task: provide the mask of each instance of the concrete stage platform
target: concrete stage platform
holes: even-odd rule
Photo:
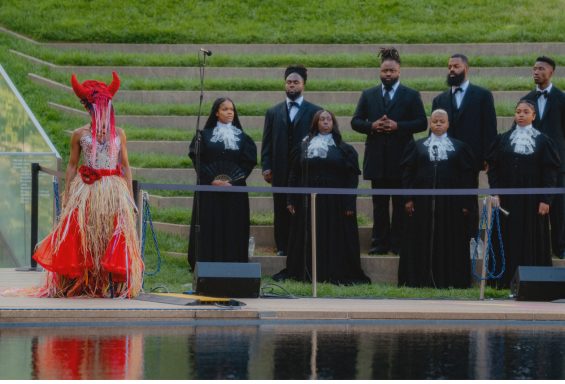
[[[0,296],[0,326],[19,324],[78,323],[126,321],[136,323],[142,322],[167,321],[174,322],[199,319],[234,320],[374,320],[387,319],[410,320],[509,320],[536,321],[565,321],[565,303],[551,302],[522,302],[511,300],[475,300],[385,299],[355,299],[307,298],[292,299],[280,298],[237,299],[246,305],[239,307],[223,307],[212,305],[183,306],[136,300],[98,299],[54,299]],[[17,272],[12,269],[0,269],[0,291],[8,288],[29,287],[40,284],[45,274],[38,272]]]

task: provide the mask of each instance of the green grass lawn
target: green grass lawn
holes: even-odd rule
[[[219,0],[198,1],[194,0],[181,1],[167,0],[152,2],[125,0],[118,2],[107,0],[45,0],[25,6],[21,0],[3,0],[0,4],[0,24],[42,40],[173,43],[191,42],[288,43],[331,43],[406,42],[412,43],[445,42],[461,42],[560,41],[565,26],[563,1],[547,0],[541,5],[535,2],[472,0],[453,2],[445,0],[416,0],[412,1],[392,0],[327,0],[322,3],[301,1],[251,0],[226,3]]]
[[[399,287],[389,284],[366,284],[351,286],[344,286],[325,283],[317,283],[317,297],[400,299],[441,299],[464,300],[477,300],[479,296],[479,288],[459,289],[444,289]],[[193,290],[193,276],[189,269],[187,258],[163,255],[159,273],[144,278],[144,292],[164,292],[179,293]],[[275,282],[268,276],[263,276],[261,283],[261,295],[278,295],[283,296],[292,295],[296,297],[312,297],[312,284],[288,280],[284,282]],[[509,297],[509,290],[496,290],[487,286],[485,290],[485,299],[504,299]],[[152,273],[156,272],[157,260],[155,252],[149,249],[145,259],[147,273]]]

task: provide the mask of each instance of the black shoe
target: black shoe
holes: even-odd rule
[[[390,251],[391,253],[395,255],[399,255],[399,250],[395,248],[392,248]]]
[[[558,256],[559,259],[565,259],[565,249],[564,251],[560,252]]]
[[[287,279],[288,279],[288,273],[286,268],[273,275],[272,278],[274,281],[281,282]]]
[[[373,247],[371,247],[368,253],[370,255],[386,255],[388,252],[388,248],[375,246]]]
[[[284,251],[280,250],[276,252],[276,255],[279,256],[286,256],[286,252]]]

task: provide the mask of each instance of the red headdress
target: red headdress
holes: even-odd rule
[[[93,144],[91,163],[94,164],[96,154],[97,138],[101,133],[104,123],[109,130],[110,138],[110,150],[112,154],[116,151],[115,144],[116,131],[115,130],[115,120],[114,111],[111,100],[118,90],[120,86],[120,80],[116,72],[112,72],[113,79],[109,86],[104,83],[93,80],[88,80],[80,84],[77,79],[75,74],[72,74],[71,80],[71,84],[74,91],[89,112],[91,116],[92,146]]]

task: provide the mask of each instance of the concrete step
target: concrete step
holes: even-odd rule
[[[165,197],[153,195],[150,195],[150,203],[151,207],[156,209],[171,208],[175,208],[192,209],[193,199],[192,197]],[[257,196],[250,196],[249,199],[251,213],[271,213],[273,210],[273,201],[272,196],[263,197]],[[362,214],[367,217],[372,218],[372,201],[370,197],[359,197],[357,200],[357,212]]]
[[[194,168],[141,168],[131,167],[133,179],[140,179],[145,181],[152,180],[149,182],[156,183],[181,184],[190,184],[194,185],[196,182],[196,174]],[[247,184],[250,186],[270,186],[263,179],[261,168],[256,167],[251,173],[247,180]],[[479,188],[488,188],[488,181],[485,173],[481,172],[479,175]],[[363,179],[361,174],[359,177],[359,189],[370,188],[370,182]]]
[[[35,64],[45,66],[55,71],[69,74],[76,73],[79,77],[86,76],[98,76],[111,78],[112,71],[116,71],[122,76],[170,78],[177,77],[199,79],[199,67],[193,67],[111,66],[93,66],[59,65],[13,50],[9,51]],[[206,78],[237,78],[260,79],[280,79],[282,89],[282,77],[285,67],[220,67],[206,66]],[[372,83],[378,82],[378,67],[365,68],[361,67],[347,68],[324,68],[308,67],[309,79],[349,79],[366,80]],[[471,67],[469,74],[472,78],[476,76],[481,77],[532,77],[532,67]],[[403,65],[401,72],[401,79],[420,78],[434,78],[444,79],[447,73],[445,66],[435,67],[411,67]],[[554,73],[556,77],[565,75],[565,68],[557,67]]]
[[[200,95],[200,91],[124,91],[118,92],[117,101],[148,104],[194,104],[198,103]],[[204,95],[204,102],[211,102],[220,97],[230,97],[236,103],[270,103],[274,104],[281,101],[281,91],[207,91]],[[341,92],[329,91],[327,92],[307,92],[306,96],[310,102],[322,105],[329,104],[351,104],[356,105],[360,97],[361,93],[357,91],[353,92]],[[34,74],[29,74],[30,79],[36,83],[46,86],[51,89],[63,91],[70,94],[74,94],[71,87]],[[523,91],[496,91],[492,93],[496,102],[509,102],[514,103],[527,93],[527,88]],[[422,91],[420,93],[424,103],[430,103],[441,92],[433,91]]]
[[[252,225],[250,228],[250,236],[255,237],[255,243],[257,247],[275,247],[273,226],[258,226]],[[188,238],[190,229],[190,225],[186,224],[187,225],[165,223],[159,222],[153,222],[155,230],[182,236]],[[368,226],[361,226],[359,229],[359,235],[361,250],[362,253],[367,253],[370,247],[372,227]]]
[[[58,50],[78,50],[92,52],[150,53],[195,54],[203,47],[212,51],[214,55],[235,54],[298,54],[302,55],[347,53],[352,54],[376,54],[382,46],[395,46],[401,54],[438,54],[449,55],[455,53],[463,53],[467,55],[530,55],[551,53],[557,55],[565,54],[565,44],[557,42],[523,43],[466,43],[422,44],[397,44],[381,42],[373,44],[204,44],[144,44],[96,43],[40,43],[41,46]],[[214,56],[209,59],[212,61]]]
[[[195,131],[197,116],[182,116],[160,115],[120,115],[118,112],[116,119],[118,125],[130,125],[138,127],[164,127],[184,129]],[[264,124],[264,116],[239,116],[244,129],[262,129]],[[49,106],[54,109],[70,115],[88,117],[87,112],[55,103],[49,102]],[[505,131],[510,128],[513,121],[513,117],[497,117],[500,132]],[[351,116],[337,116],[338,123],[341,129],[350,129]],[[201,118],[201,126],[205,123]],[[205,115],[208,111],[204,111]]]
[[[127,145],[128,153],[154,153],[175,155],[182,156],[187,156],[190,141],[136,141],[128,140]],[[364,156],[365,146],[364,142],[349,142],[357,151],[360,157]],[[257,146],[257,153],[260,154],[262,146],[262,142],[254,142]]]
[[[150,182],[153,182],[176,184],[196,184],[196,174],[194,168],[141,168],[131,167],[133,179],[141,179],[145,181],[150,180],[154,180]],[[247,180],[247,184],[251,186],[269,186],[269,184],[264,181],[261,169],[257,166],[251,173]],[[359,188],[370,188],[370,183],[360,177]]]
[[[85,76],[111,77],[112,71],[117,71],[123,78],[128,76],[156,78],[173,78],[177,77],[199,79],[199,67],[167,67],[115,66],[95,66],[57,65],[14,50],[10,51],[32,63],[47,67],[52,70],[69,74],[76,73],[80,79]],[[207,66],[206,71],[206,79],[221,78],[275,79],[280,79],[282,88],[282,77],[285,67],[219,67]],[[309,79],[350,79],[365,80],[372,82],[378,82],[378,68],[374,67],[368,68],[357,67],[353,68],[324,68],[308,67]],[[531,77],[532,71],[531,67],[472,67],[469,72],[471,77]],[[403,64],[401,74],[402,79],[421,78],[437,78],[444,79],[446,75],[446,66],[436,67],[408,67]],[[565,69],[557,67],[555,71],[555,76],[561,76],[565,73]]]

